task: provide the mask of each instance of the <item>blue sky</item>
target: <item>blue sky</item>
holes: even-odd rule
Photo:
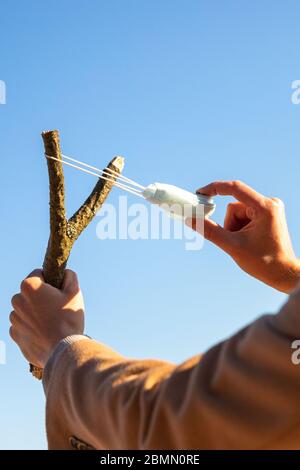
[[[121,0],[6,1],[1,1],[0,58],[0,77],[7,85],[7,104],[0,107],[1,196],[1,254],[0,339],[7,344],[7,365],[0,365],[0,448],[46,448],[44,425],[44,399],[41,385],[28,374],[26,362],[8,336],[10,300],[26,273],[41,265],[48,237],[48,179],[40,134],[45,129],[60,129],[63,153],[103,167],[116,153],[126,156],[126,175],[146,184],[156,181],[169,182],[193,191],[198,187],[216,179],[241,179],[266,195],[282,197],[286,204],[288,221],[296,252],[300,253],[299,184],[299,137],[300,107],[291,103],[291,82],[299,78],[300,5],[298,1],[275,2],[271,1]],[[87,333],[126,354],[135,357],[156,357],[178,362],[203,351],[263,313],[276,311],[286,297],[242,273],[227,255],[207,242],[201,252],[186,251],[181,240],[97,240],[95,221],[76,244],[68,266],[78,272],[86,299]],[[66,169],[68,211],[70,215],[92,188],[94,180]],[[214,219],[221,224],[229,198],[219,199]],[[113,190],[109,202],[116,203],[120,192]]]

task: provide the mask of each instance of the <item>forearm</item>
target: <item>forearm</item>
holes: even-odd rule
[[[162,361],[140,360],[129,360],[103,345],[88,339],[83,339],[65,348],[62,353],[52,357],[46,367],[44,384],[47,398],[47,431],[50,448],[69,448],[68,437],[75,436],[97,449],[224,449],[291,448],[299,443],[299,427],[300,415],[298,411],[299,383],[299,372],[291,360],[291,344],[294,339],[300,339],[300,292],[296,291],[278,315],[267,315],[260,318],[227,340],[210,349],[202,358],[195,356],[177,367]]]
[[[254,270],[246,270],[249,274],[277,290],[284,293],[289,294],[296,289],[300,282],[300,260],[296,258],[288,259],[275,259],[269,260],[265,259],[261,262],[268,266],[268,270],[262,272]]]
[[[282,291],[288,294],[290,293],[295,289],[296,289],[300,282],[300,259],[296,258],[295,259],[286,265],[286,271],[285,282],[283,281]]]
[[[101,343],[83,337],[77,338],[71,337],[59,344],[47,364],[44,373],[44,387],[47,400],[47,432],[50,448],[70,448],[69,437],[75,436],[97,449],[110,449],[137,448],[142,446],[144,430],[147,425],[147,412],[151,406],[151,401],[155,400],[154,388],[175,368],[172,364],[163,361],[147,360],[140,361],[127,359]]]

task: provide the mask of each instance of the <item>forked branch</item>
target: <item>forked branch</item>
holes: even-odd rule
[[[65,191],[63,165],[61,162],[47,158],[50,190],[50,235],[43,265],[43,274],[46,282],[57,288],[61,288],[64,276],[64,272],[74,243],[79,236],[92,220],[105,201],[114,183],[103,179],[99,179],[91,193],[86,200],[70,219],[67,219],[65,205]],[[59,134],[57,130],[42,132],[42,135],[46,155],[61,160],[61,154]],[[124,164],[124,158],[117,156],[109,163],[107,167],[120,174],[122,172]],[[42,377],[42,369],[30,364],[30,370],[35,377],[41,379]],[[117,179],[111,175],[110,180]]]

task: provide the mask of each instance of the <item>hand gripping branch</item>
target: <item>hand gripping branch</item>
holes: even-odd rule
[[[100,177],[97,182],[92,191],[86,200],[70,219],[67,219],[65,205],[65,191],[63,167],[61,160],[61,155],[59,133],[57,130],[42,132],[42,137],[44,142],[45,154],[55,158],[47,160],[50,190],[50,235],[43,265],[43,274],[46,282],[57,288],[61,288],[67,263],[69,257],[74,243],[83,231],[89,224],[92,220],[105,201],[111,190],[118,175],[122,172],[124,165],[124,158],[118,156],[112,159],[103,172],[111,171],[112,175],[109,180],[105,180]],[[43,371],[42,369],[34,365],[30,364],[30,371],[37,379],[41,380]]]

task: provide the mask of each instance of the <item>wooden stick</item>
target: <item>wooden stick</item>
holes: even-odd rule
[[[62,163],[47,158],[50,190],[50,235],[43,265],[43,274],[46,282],[57,288],[61,288],[64,276],[65,269],[74,243],[83,231],[89,224],[103,204],[113,186],[113,182],[99,179],[87,199],[68,221],[66,216],[64,176]],[[44,144],[45,154],[61,160],[61,155],[59,134],[57,130],[42,132]],[[111,161],[106,168],[110,168],[120,174],[124,166],[124,159],[118,156]],[[30,371],[38,379],[42,379],[42,369],[34,365],[30,364]],[[115,181],[116,177],[110,178]]]

